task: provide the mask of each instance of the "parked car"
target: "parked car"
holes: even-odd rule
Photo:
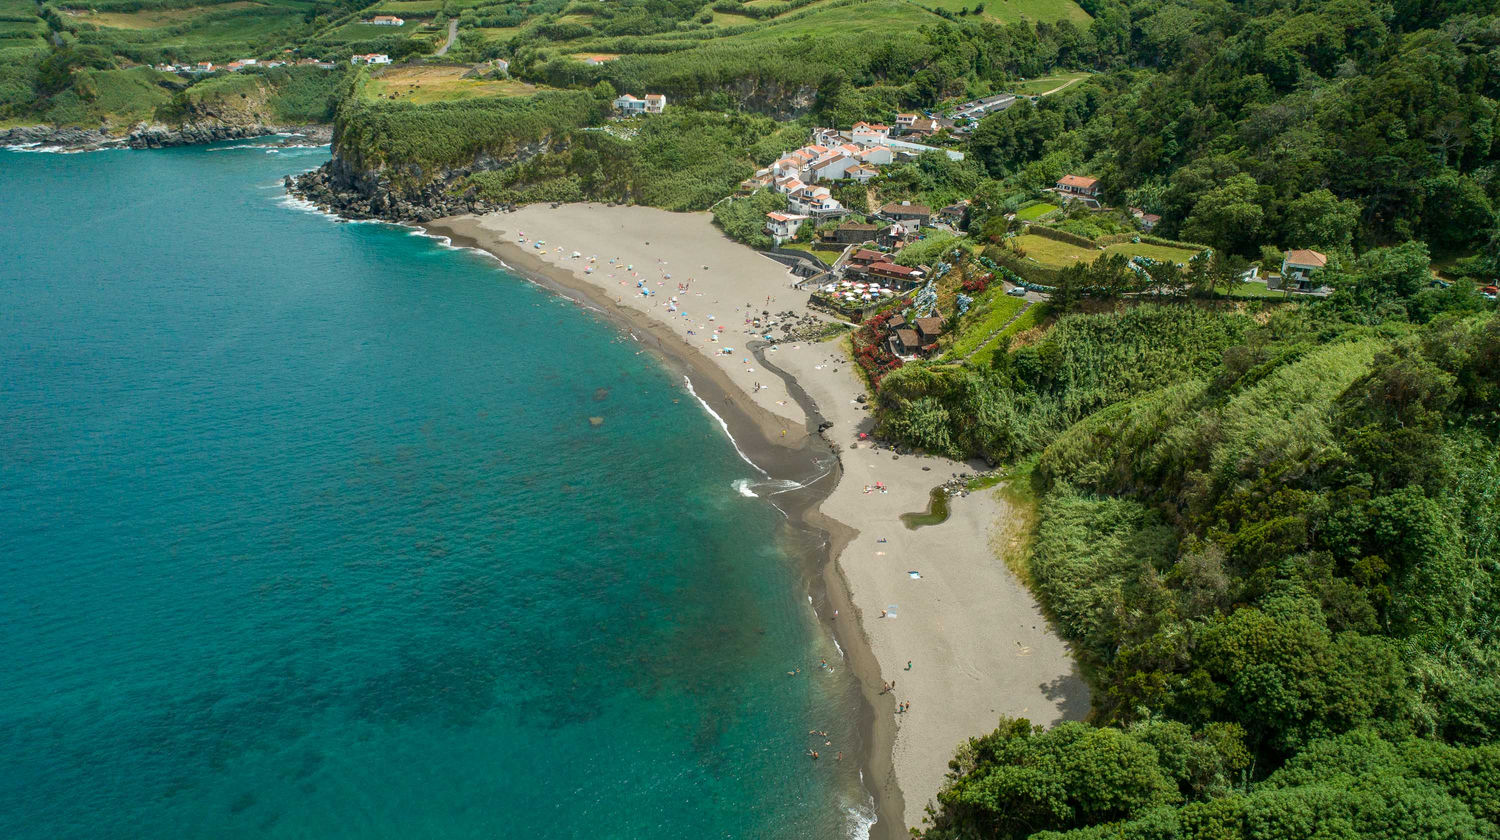
[[[1007,295],[1018,297],[1023,297],[1028,292],[1025,288],[1017,286],[1006,291]]]

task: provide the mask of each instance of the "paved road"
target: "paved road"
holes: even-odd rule
[[[447,39],[443,46],[436,51],[434,55],[439,57],[445,55],[456,40],[458,20],[455,18],[449,20],[449,25]]]

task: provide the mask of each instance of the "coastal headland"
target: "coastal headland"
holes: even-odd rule
[[[943,458],[900,454],[861,437],[874,426],[864,400],[866,387],[837,340],[788,340],[767,344],[765,334],[802,333],[825,316],[810,309],[785,267],[722,236],[705,213],[682,214],[641,207],[576,204],[556,206],[533,205],[511,213],[449,217],[424,225],[427,232],[489,253],[524,275],[605,314],[687,378],[696,396],[720,419],[743,457],[785,489],[763,491],[793,524],[819,534],[811,596],[859,678],[865,698],[862,767],[879,815],[872,837],[901,838],[920,823],[960,742],[993,728],[1000,716],[1021,716],[1044,726],[1086,715],[1089,693],[1064,642],[1053,633],[1032,596],[998,556],[1015,532],[1015,514],[993,489],[954,499],[948,521],[910,531],[899,516],[926,509],[931,489],[973,467]]]

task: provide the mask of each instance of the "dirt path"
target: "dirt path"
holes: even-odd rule
[[[1073,78],[1053,89],[1038,95],[1041,96],[1048,96],[1056,93],[1088,77]]]
[[[444,56],[455,42],[457,33],[458,20],[455,18],[449,20],[447,39],[445,43],[433,55],[439,57]]]

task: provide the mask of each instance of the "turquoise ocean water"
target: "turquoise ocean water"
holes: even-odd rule
[[[64,155],[0,151],[0,779],[0,838],[161,838],[846,837],[864,803],[854,763],[826,760],[853,744],[854,684],[808,606],[803,567],[789,556],[780,514],[731,486],[750,470],[677,378],[598,318],[506,273],[490,260],[387,225],[341,224],[288,203],[278,180],[326,160],[326,149],[275,150],[244,142],[215,148]],[[835,745],[810,762],[808,729],[827,730]]]

